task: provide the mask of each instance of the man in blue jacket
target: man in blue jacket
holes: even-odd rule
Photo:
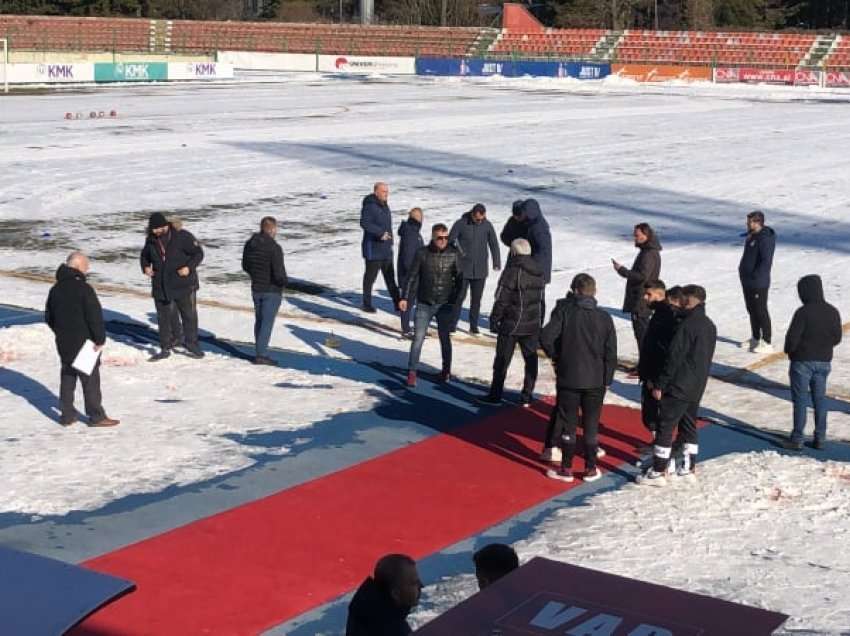
[[[408,219],[401,222],[398,231],[400,240],[397,269],[399,286],[403,289],[406,287],[410,272],[418,250],[425,245],[421,233],[423,214],[421,208],[415,207],[410,210]],[[401,312],[401,319],[402,337],[412,340],[413,334],[410,325],[410,319],[416,299],[411,299],[408,308]]]
[[[775,250],[776,236],[773,229],[765,225],[765,218],[763,212],[755,211],[747,215],[747,230],[743,254],[739,266],[739,275],[741,282],[747,311],[749,315],[751,328],[751,339],[742,343],[741,347],[755,353],[770,353],[774,351],[772,344],[771,321],[767,306],[772,264]]]
[[[399,300],[399,291],[395,281],[395,275],[393,265],[393,241],[391,212],[388,204],[389,186],[385,183],[379,182],[374,185],[373,193],[364,198],[361,211],[360,225],[363,230],[362,255],[365,261],[365,270],[363,280],[363,289],[362,310],[368,313],[376,313],[372,303],[372,287],[380,271],[396,308]]]
[[[534,199],[528,199],[524,201],[515,201],[512,207],[512,216],[505,225],[501,234],[501,239],[509,245],[515,238],[524,238],[529,241],[532,251],[532,257],[538,264],[543,274],[546,286],[551,282],[552,264],[552,245],[550,229],[548,223],[543,215],[538,202]],[[541,304],[541,319],[544,323],[546,319],[545,287],[544,289]]]

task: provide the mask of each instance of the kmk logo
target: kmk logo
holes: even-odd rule
[[[38,65],[37,71],[41,75],[46,75],[50,79],[65,79],[74,80],[74,69],[73,65],[61,65],[51,64],[49,65]]]
[[[195,76],[202,77],[217,77],[217,71],[216,64],[212,63],[194,63],[193,73]]]
[[[149,79],[148,64],[124,64],[124,77],[129,80],[145,80]]]

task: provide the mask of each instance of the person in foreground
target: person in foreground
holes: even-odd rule
[[[840,343],[842,338],[842,326],[840,314],[836,308],[825,301],[821,277],[809,274],[798,281],[798,294],[804,306],[797,309],[786,334],[784,349],[790,360],[789,372],[793,407],[793,431],[784,446],[792,450],[801,450],[807,416],[808,399],[810,394],[815,416],[815,428],[812,447],[821,451],[825,446],[827,430],[827,407],[826,392],[827,380],[830,373],[834,347]]]
[[[408,556],[400,554],[391,554],[383,557],[377,562],[373,575],[365,580],[357,590],[349,605],[345,636],[405,636],[413,632],[406,620],[409,614],[418,604],[423,585],[420,580],[415,561]]]
[[[108,418],[102,405],[99,368],[101,360],[97,361],[91,375],[86,375],[75,369],[72,365],[77,355],[87,340],[91,340],[99,352],[104,345],[106,338],[102,309],[94,289],[87,283],[86,278],[90,265],[88,257],[80,252],[73,252],[68,257],[65,264],[60,265],[56,274],[57,283],[50,290],[46,305],[45,320],[55,335],[55,340],[61,363],[60,379],[61,425],[67,427],[79,420],[73,402],[78,377],[83,387],[85,412],[90,419],[89,427],[110,427],[119,424],[118,420]]]
[[[570,295],[558,302],[541,334],[541,346],[554,364],[557,378],[557,397],[554,433],[553,437],[560,440],[561,452],[561,465],[559,470],[547,470],[546,477],[567,482],[573,481],[572,462],[576,447],[576,434],[580,409],[584,434],[585,460],[585,481],[595,481],[602,476],[596,464],[599,449],[597,439],[599,420],[606,390],[612,383],[617,362],[617,342],[615,326],[610,315],[596,306],[596,282],[589,274],[581,273],[572,280]]]
[[[478,584],[479,590],[483,590],[519,567],[519,559],[514,549],[509,545],[494,543],[481,548],[472,556],[475,567],[475,573]]]

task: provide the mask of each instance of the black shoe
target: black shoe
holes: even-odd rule
[[[264,356],[258,356],[253,360],[253,364],[258,365],[274,366],[278,366],[276,361],[268,357]]]
[[[163,349],[149,358],[149,362],[154,362],[166,359],[170,357],[171,353],[170,349]]]
[[[377,311],[373,306],[365,304],[361,306],[362,311],[363,311],[367,313],[373,314]]]
[[[487,395],[479,397],[475,399],[476,402],[485,405],[498,405],[502,403],[502,398],[495,396],[491,394],[487,394]]]
[[[825,446],[825,440],[819,437],[815,436],[812,441],[808,446],[813,449],[820,451],[824,450]]]
[[[533,398],[530,396],[523,395],[520,399],[520,403],[522,407],[526,408],[530,407],[531,403],[533,402]]]
[[[60,417],[59,424],[64,427],[68,427],[79,421],[76,415],[69,417]]]
[[[803,447],[803,443],[799,441],[795,441],[791,439],[785,439],[782,441],[782,445],[785,449],[795,451],[801,451]]]
[[[186,346],[186,355],[191,358],[196,359],[200,359],[205,356],[204,352],[197,346],[193,347]]]
[[[407,332],[403,332],[401,336],[404,339],[413,341],[414,337],[414,333],[410,331],[405,331]]]
[[[469,330],[470,335],[476,336],[480,335],[480,332],[478,328],[473,328]]]

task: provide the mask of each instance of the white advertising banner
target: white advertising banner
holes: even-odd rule
[[[45,64],[7,64],[8,80],[10,84],[43,84],[66,83],[94,82],[94,64],[88,63],[73,63],[69,64],[53,63]]]
[[[371,74],[416,75],[415,57],[372,57],[337,55],[320,55],[318,66],[319,72],[340,73]]]
[[[168,80],[203,80],[230,79],[234,77],[234,73],[233,66],[227,63],[207,62],[180,62],[180,63],[168,63]]]
[[[316,54],[301,54],[250,52],[232,51],[219,51],[217,57],[219,63],[228,64],[234,68],[246,70],[263,70],[297,72],[315,72],[317,68]]]

